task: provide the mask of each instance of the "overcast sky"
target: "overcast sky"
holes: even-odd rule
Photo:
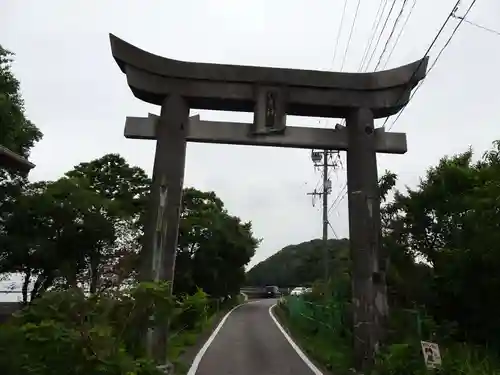
[[[112,33],[145,50],[178,60],[322,70],[340,70],[345,55],[344,71],[358,71],[365,47],[371,35],[371,26],[381,0],[362,0],[347,55],[345,51],[358,0],[348,0],[343,29],[337,35],[345,0],[190,0],[136,1],[0,0],[0,44],[16,54],[14,72],[20,81],[28,117],[44,132],[44,138],[33,150],[31,158],[37,167],[31,172],[31,181],[56,179],[77,164],[110,153],[120,153],[131,163],[152,172],[154,141],[127,140],[123,136],[125,116],[145,116],[148,112],[159,113],[159,108],[142,102],[132,95],[122,74],[111,56],[108,33]],[[496,89],[500,84],[500,37],[470,25],[464,24],[392,130],[407,133],[409,150],[406,155],[379,155],[379,174],[387,168],[399,175],[399,187],[414,186],[428,167],[434,164],[444,155],[463,151],[470,145],[480,154],[496,139],[500,139],[500,95]],[[321,175],[313,169],[309,151],[272,148],[189,144],[184,184],[203,190],[213,190],[220,196],[231,213],[253,223],[255,235],[264,239],[251,264],[262,260],[289,244],[302,242],[321,236],[321,215],[318,204],[314,207],[306,193],[314,189]],[[391,68],[421,59],[456,0],[417,0],[415,8],[390,59],[385,56],[380,67]],[[478,0],[467,19],[500,30],[500,2],[496,0]],[[337,209],[330,211],[330,221],[338,236],[348,237],[347,203],[345,198]],[[252,114],[195,111],[204,119],[251,122]],[[378,60],[403,0],[396,0],[396,5],[368,70],[373,70]],[[332,126],[340,120],[290,117],[286,120],[289,125]],[[332,173],[333,201],[345,183],[345,169]],[[430,54],[432,61],[458,21],[453,19]],[[463,14],[472,0],[462,1],[458,14]],[[333,61],[336,40],[340,41]],[[403,21],[413,0],[409,0]]]

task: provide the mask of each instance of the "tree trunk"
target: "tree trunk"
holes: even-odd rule
[[[77,288],[78,284],[77,275],[77,270],[75,266],[71,264],[67,263],[64,263],[61,267],[61,271],[66,281],[66,287],[69,288]]]
[[[40,295],[41,295],[42,290],[42,286],[45,278],[45,276],[43,273],[38,275],[33,286],[32,290],[30,294],[30,301],[32,301]]]
[[[30,294],[30,302],[39,297],[51,286],[55,279],[54,275],[52,271],[48,272],[45,272],[41,274],[39,274],[35,282],[32,290]]]
[[[99,255],[94,253],[91,257],[90,262],[90,271],[91,275],[90,286],[90,294],[95,294],[97,290],[99,279]]]
[[[31,278],[32,273],[31,269],[27,269],[25,272],[25,273],[22,286],[22,293],[23,303],[24,305],[28,304],[28,290]]]

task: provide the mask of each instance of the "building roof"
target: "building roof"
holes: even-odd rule
[[[0,167],[8,169],[20,171],[25,172],[29,172],[35,165],[27,160],[27,159],[17,154],[9,149],[5,147],[0,145]]]

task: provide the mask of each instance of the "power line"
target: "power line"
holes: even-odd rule
[[[406,27],[409,20],[412,14],[414,9],[417,2],[417,0],[413,0],[413,3],[402,27],[399,32],[395,42],[393,45],[385,63],[383,67],[384,70],[386,67],[395,49],[398,44],[403,32]]]
[[[500,36],[500,31],[499,31],[486,27],[474,22],[468,20],[463,17],[458,17],[460,16],[453,15],[454,18],[460,19],[464,20],[462,21],[471,25],[489,32],[497,35]]]
[[[452,10],[449,14],[436,35],[428,48],[424,54],[424,56],[427,56],[434,45],[443,31],[449,21],[453,16],[457,9],[460,4],[461,0],[457,0],[457,1]],[[411,77],[409,81],[411,82],[416,74],[419,70],[423,62],[423,59],[418,65]],[[397,118],[399,118],[406,107],[406,104],[398,114]],[[397,100],[398,103],[401,99],[406,93],[406,89]],[[390,117],[387,117],[382,126],[384,128]],[[392,127],[396,121],[394,121],[391,126]],[[474,0],[473,5],[476,0]],[[408,101],[407,105],[410,102]],[[410,88],[411,90],[411,85]]]
[[[339,27],[337,33],[337,38],[335,46],[332,61],[332,69],[333,69],[336,56],[337,55],[338,47],[341,35],[344,22],[347,5],[347,0],[344,0],[344,4],[342,13]],[[321,182],[321,179],[319,179],[314,190],[316,191],[316,190]],[[341,72],[343,67],[345,59],[345,55],[342,62]],[[347,52],[348,46],[350,42],[351,36],[350,34],[348,44],[346,50],[346,54]],[[328,179],[330,176],[331,171],[328,172],[328,173]],[[327,125],[326,121],[325,123],[325,127]],[[359,0],[358,1],[358,8],[359,6]]]
[[[343,25],[345,16],[345,13],[347,5],[347,0],[344,0],[344,3],[343,10],[340,23],[337,34],[337,38],[332,61],[332,69],[334,64],[338,48],[340,38]]]
[[[374,70],[376,71],[380,65],[384,55],[387,50],[389,43],[391,40],[399,22],[406,6],[408,0],[404,0],[400,10],[395,20],[393,25],[389,36],[387,39],[379,59],[376,65]]]
[[[384,0],[384,2],[380,2],[379,7],[376,14],[372,24],[371,31],[371,37],[369,37],[363,54],[358,72],[361,72],[362,69],[372,45],[375,38],[376,32],[380,24],[385,8],[387,4],[387,0]]]
[[[465,19],[475,4],[477,0],[473,0],[465,13],[463,17],[459,18],[459,22],[455,27],[452,33],[444,45],[439,52],[434,61],[427,71],[427,76],[436,65],[439,59],[443,53],[446,48],[447,48],[461,25],[465,20]],[[398,114],[397,116],[388,129],[389,131],[393,127],[396,122],[401,116],[408,103],[409,103],[414,96],[425,80],[423,80],[417,86],[411,95],[407,103]],[[456,10],[455,9],[450,17],[452,17]]]
[[[333,232],[335,238],[338,239],[339,239],[339,238],[336,232],[330,222],[328,220],[328,225],[332,231],[332,234]]]
[[[378,36],[377,41],[370,57],[366,65],[366,69],[368,69],[368,67],[372,60],[374,56],[381,39],[381,38],[386,27],[389,19],[391,15],[395,5],[396,1],[393,1],[393,2],[388,13],[381,30]]]
[[[352,38],[352,34],[355,27],[361,0],[358,0],[357,5],[354,16],[349,35],[344,55],[341,66],[341,72],[343,69],[344,65],[348,52],[350,45],[351,40]]]
[[[349,34],[348,39],[345,50],[341,65],[340,71],[342,71],[345,63],[346,58],[348,54],[349,49],[352,38],[353,31],[355,27],[356,22],[360,6],[360,0],[358,0],[353,20]],[[347,0],[345,0],[344,3],[343,11],[339,28],[337,41],[336,46],[334,52],[334,60],[335,57],[339,41],[344,18],[347,4]],[[331,170],[329,170],[327,178],[329,179],[331,174]],[[318,182],[317,186],[319,184],[319,180]],[[340,160],[340,157],[337,158]],[[387,0],[384,1],[387,2]],[[379,8],[380,11],[380,5]],[[333,66],[333,61],[332,64]],[[345,118],[344,121],[345,123]]]
[[[372,34],[368,42],[361,60],[360,66],[358,69],[358,73],[362,71],[364,63],[368,55],[372,44],[375,38],[376,32],[379,26],[387,4],[387,0],[384,0],[383,6],[381,2],[380,4],[377,13],[372,24]],[[372,52],[372,55],[366,67],[367,68],[375,51],[376,52],[377,44]],[[346,122],[345,117],[342,121],[342,125],[345,126]],[[344,60],[345,60],[347,53],[347,48],[344,56]],[[351,29],[351,33],[354,26],[355,18]],[[377,16],[380,14],[380,15],[377,22]],[[358,0],[358,8],[360,3]],[[381,33],[384,32],[382,28]],[[358,10],[356,9],[356,15]]]
[[[424,55],[425,57],[432,48],[443,31],[445,27],[449,21],[453,16],[458,8],[461,1],[462,0],[458,0],[431,43]],[[347,184],[346,182],[341,190],[340,190],[338,195],[330,207],[329,212],[334,209],[340,204],[347,194]],[[437,62],[437,61],[444,50],[450,42],[457,30],[460,25],[460,22],[455,29],[445,45],[440,52],[432,65],[428,70],[429,73]],[[396,118],[389,128],[388,131],[393,127],[395,123],[399,118],[406,107],[406,104],[398,114]],[[470,11],[477,0],[473,0],[472,4],[471,4],[463,17],[464,19]],[[419,83],[410,97],[409,102],[416,92],[421,85],[423,81]],[[410,80],[411,81],[420,68],[422,61],[417,67]],[[389,116],[384,122],[383,127],[388,122]],[[402,96],[397,100],[399,101]]]
[[[360,72],[363,70],[363,66],[366,61],[366,69],[367,69],[375,53],[382,36],[385,28],[392,12],[394,7],[395,1],[392,4],[388,14],[387,15],[383,26],[378,36],[377,41],[368,61],[367,60],[368,55],[378,30],[380,24],[384,15],[385,9],[387,4],[387,0],[382,3],[381,1],[377,13],[372,24],[371,32],[371,36],[368,42],[363,55],[358,72]],[[346,195],[347,191],[347,184],[346,182],[339,191],[337,196],[329,208],[328,213],[336,208],[342,201]],[[405,4],[407,0],[404,1],[403,8]],[[345,118],[342,123],[345,124]]]
[[[337,195],[335,199],[331,205],[329,210],[327,211],[329,212],[335,209],[342,201],[346,193],[347,183],[345,183],[343,187],[339,190],[339,194]]]
[[[384,14],[386,6],[388,1],[384,0],[384,2],[380,4],[375,17],[372,24],[371,33],[362,58],[359,66],[358,72],[362,72],[364,63],[365,63],[374,40],[378,29]],[[345,196],[347,187],[347,183],[346,182],[340,190],[338,194],[328,210],[328,214],[340,204]],[[394,3],[393,3],[390,10],[383,27],[380,32],[379,37],[375,46],[372,52],[370,59],[366,65],[367,69],[375,52],[388,19],[391,13],[394,6]],[[344,126],[346,121],[344,118],[342,122]]]
[[[337,53],[343,25],[344,21],[347,4],[347,0],[344,0],[344,4],[340,22],[337,34],[334,50],[333,57],[331,63],[331,68],[333,71],[335,60]],[[322,123],[319,119],[318,124]],[[327,122],[325,122],[324,125],[327,126]],[[318,183],[319,185],[319,180]]]

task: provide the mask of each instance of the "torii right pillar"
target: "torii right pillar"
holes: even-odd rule
[[[346,121],[349,145],[347,153],[348,204],[349,208],[349,233],[352,270],[351,274],[352,290],[352,299],[351,303],[353,324],[353,339],[355,362],[358,370],[367,370],[373,365],[373,355],[377,352],[379,343],[383,340],[388,313],[388,306],[385,276],[385,257],[380,256],[381,251],[380,246],[380,203],[376,154],[374,138],[375,134],[373,113],[370,109],[360,108],[351,112]]]
[[[352,289],[352,299],[351,304],[353,324],[354,356],[356,369],[365,372],[372,368],[374,361],[374,356],[378,351],[379,345],[385,341],[389,308],[388,306],[386,277],[387,255],[381,245],[380,193],[378,185],[378,178],[375,136],[385,129],[374,129],[374,113],[371,108],[359,107],[350,111],[346,118],[346,122],[348,137],[347,166],[349,220],[349,231],[352,271],[351,275]],[[427,65],[427,57],[420,62],[415,72],[419,71],[420,78],[424,76]],[[402,97],[410,93],[416,82],[411,82],[408,86],[403,88]]]

